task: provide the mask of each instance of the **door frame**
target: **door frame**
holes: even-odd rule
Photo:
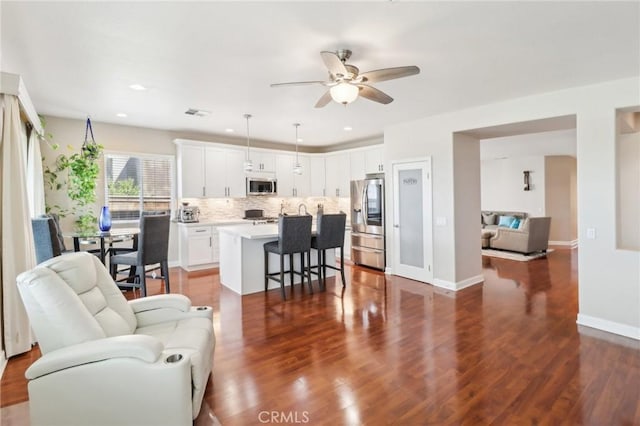
[[[391,161],[391,184],[392,200],[391,219],[388,223],[392,232],[393,250],[393,268],[390,272],[396,275],[424,282],[432,283],[434,275],[433,260],[433,205],[432,182],[432,156]],[[423,168],[424,172],[423,177],[423,203],[422,207],[423,215],[423,233],[424,263],[425,267],[421,269],[400,264],[399,248],[397,243],[399,240],[399,229],[397,221],[398,205],[398,183],[396,177],[397,170],[406,169],[406,166]],[[406,268],[410,269],[408,276]],[[410,268],[414,268],[413,272]],[[400,271],[405,274],[398,273]]]

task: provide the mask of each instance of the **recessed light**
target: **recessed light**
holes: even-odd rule
[[[131,84],[129,87],[130,89],[138,91],[143,91],[148,89],[144,86],[140,84]]]
[[[348,126],[346,126],[342,129],[345,131],[351,131],[353,130],[352,127]]]
[[[234,131],[235,130],[231,128],[227,128],[226,130],[225,128],[225,132],[229,133],[233,133]]]
[[[125,113],[117,113],[116,116],[122,118],[126,118],[127,116],[127,114]]]
[[[300,143],[304,141],[303,140],[302,138],[298,138],[297,141],[298,142]]]

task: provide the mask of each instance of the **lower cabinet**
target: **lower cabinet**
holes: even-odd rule
[[[217,228],[212,225],[200,225],[196,226],[183,224],[180,224],[180,238],[179,242],[180,260],[180,266],[184,269],[188,271],[210,268],[216,266],[219,260],[218,249],[218,239]]]
[[[346,260],[350,260],[351,248],[351,231],[352,230],[349,229],[345,230],[344,245],[343,247],[344,251],[344,259]],[[336,255],[336,259],[340,259],[340,249],[336,249],[335,253]]]

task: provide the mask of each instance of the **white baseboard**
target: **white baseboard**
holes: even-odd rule
[[[178,267],[180,266],[180,264],[179,260],[175,260],[171,261],[168,261],[168,266],[169,268]]]
[[[2,378],[3,373],[7,364],[7,361],[4,350],[2,351],[0,351],[0,378]]]
[[[574,239],[576,240],[566,241],[558,241],[552,240],[548,241],[549,245],[560,246],[567,246],[572,248],[576,248],[578,245],[578,239]]]
[[[640,340],[640,328],[627,325],[583,314],[578,314],[576,324],[589,327],[616,334],[638,340]]]
[[[481,274],[466,279],[458,282],[453,282],[436,278],[433,279],[433,284],[438,287],[456,291],[484,282],[484,276]]]
[[[387,275],[393,275],[393,272],[391,267],[390,266],[386,266],[388,267],[385,267],[385,269],[384,273]]]

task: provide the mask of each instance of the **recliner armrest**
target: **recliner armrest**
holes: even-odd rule
[[[175,309],[182,312],[188,312],[191,307],[191,302],[189,298],[180,294],[163,294],[135,299],[128,302],[133,310],[134,314],[141,312],[158,309]]]
[[[154,337],[142,335],[128,335],[124,336],[118,336],[95,340],[69,346],[47,353],[33,363],[25,373],[26,378],[30,380],[58,371],[90,363],[116,358],[134,358],[149,363],[157,362],[162,353],[164,348],[161,342]]]

